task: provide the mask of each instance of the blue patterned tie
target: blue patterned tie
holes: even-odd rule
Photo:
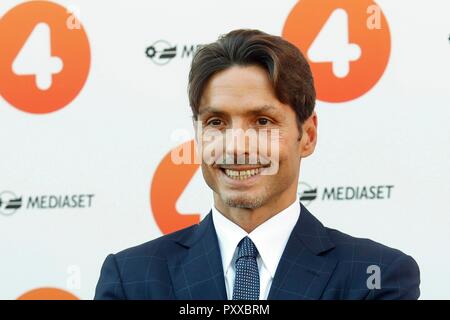
[[[238,245],[238,254],[235,265],[236,273],[233,294],[233,300],[259,300],[259,294],[260,284],[258,267],[256,257],[257,259],[258,251],[254,244],[249,237],[244,237]]]

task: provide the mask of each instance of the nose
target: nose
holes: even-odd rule
[[[228,129],[226,131],[224,139],[225,139],[225,153],[228,164],[228,159],[232,160],[234,164],[253,164],[257,163],[258,140],[258,136],[256,131],[251,128],[247,128],[243,122],[238,120],[232,123],[234,124]]]

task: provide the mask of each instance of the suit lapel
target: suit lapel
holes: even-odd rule
[[[176,242],[185,248],[183,255],[171,258],[168,262],[175,294],[177,299],[190,300],[227,300],[223,269],[217,237],[210,212],[202,221],[198,226],[192,227],[192,231],[187,233],[177,240]]]
[[[307,299],[314,300],[319,299],[338,261],[330,257],[319,255],[335,247],[328,236],[325,228],[301,203],[301,214],[291,234],[276,271],[269,294],[268,299],[278,299],[282,300],[299,299]]]
[[[321,254],[334,248],[334,244],[330,240],[324,227],[301,203],[301,214],[291,234],[276,271],[269,294],[268,299],[288,300],[293,299],[319,299],[337,263],[336,259]],[[186,300],[196,299],[201,300],[227,300],[223,269],[217,237],[210,212],[199,225],[194,226],[175,241],[184,248],[182,255],[171,256],[168,260],[169,268],[176,298]]]

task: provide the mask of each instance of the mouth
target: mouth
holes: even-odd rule
[[[243,181],[259,175],[267,166],[257,166],[239,165],[235,165],[233,166],[219,166],[218,169],[219,169],[229,178],[233,180]]]

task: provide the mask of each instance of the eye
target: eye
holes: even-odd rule
[[[258,125],[262,125],[264,126],[270,123],[272,123],[270,122],[272,121],[267,118],[261,117],[263,118],[258,118],[257,121]]]
[[[222,120],[215,118],[216,119],[212,119],[208,121],[207,120],[207,125],[215,126],[219,126],[223,124]]]

